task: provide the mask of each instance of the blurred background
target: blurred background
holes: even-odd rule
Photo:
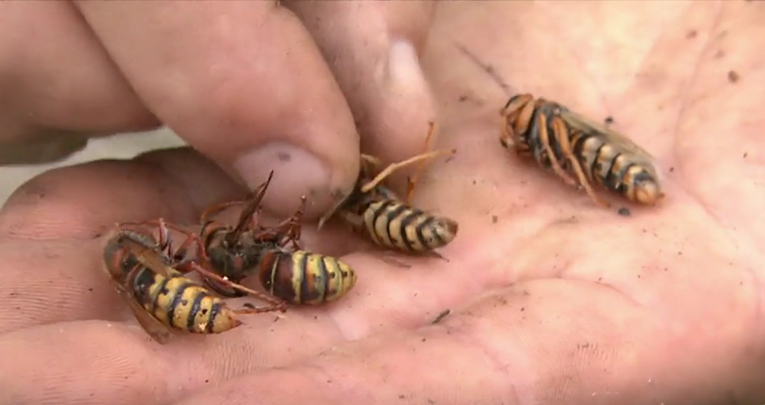
[[[54,168],[107,158],[128,159],[149,150],[181,146],[186,144],[171,131],[165,128],[152,131],[130,134],[120,134],[104,138],[91,139],[84,150],[77,152],[65,159],[52,163],[29,165],[20,165],[0,166],[0,207],[17,188],[31,178],[43,172]],[[3,153],[18,153],[10,148]]]

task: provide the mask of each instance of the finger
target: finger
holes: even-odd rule
[[[71,137],[96,133],[111,133],[147,129],[157,125],[157,121],[146,109],[100,45],[70,2],[41,3],[37,2],[3,2],[0,6],[0,94],[14,96],[0,98],[0,141],[27,140],[44,136],[54,139],[64,136]],[[29,34],[28,28],[31,23],[37,27],[33,35]],[[58,147],[65,148],[65,142]]]
[[[0,404],[38,403],[59,404],[97,404],[101,403],[124,404],[154,404],[171,395],[179,395],[187,381],[178,381],[168,386],[165,377],[172,379],[177,369],[170,367],[173,354],[161,351],[125,332],[125,326],[103,322],[75,322],[50,325],[0,335],[0,351],[13,366],[0,368],[0,378],[3,382],[3,389],[0,393]],[[178,358],[178,368],[183,367],[183,358]],[[157,378],[161,372],[164,378]],[[135,361],[137,353],[140,361]]]
[[[87,145],[89,139],[76,136],[66,136],[71,134],[53,131],[47,134],[30,132],[27,126],[15,121],[16,129],[4,131],[0,137],[9,139],[0,139],[1,148],[0,153],[0,165],[27,165],[47,163],[60,161],[75,153],[84,149]]]
[[[435,3],[430,1],[402,2],[329,2],[287,1],[286,5],[298,15],[316,40],[344,92],[359,126],[362,137],[362,150],[374,154],[386,161],[400,161],[423,151],[429,120],[435,119],[434,104],[428,84],[419,64],[419,56],[425,46]]]
[[[263,202],[267,208],[281,215],[288,215],[299,205],[301,194],[309,197],[308,218],[330,209],[333,194],[347,192],[356,180],[359,161],[358,139],[349,108],[324,61],[307,32],[289,11],[270,2],[251,2],[77,2],[79,8],[113,58],[152,111],[193,146],[232,172],[236,172],[252,189],[261,183],[271,169],[275,170],[273,186]]]
[[[233,379],[178,403],[184,405],[207,405],[225,402],[232,405],[252,403],[254,397],[261,403],[304,404],[364,403],[369,404],[459,404],[472,403],[543,404],[619,403],[625,405],[652,403],[713,403],[732,394],[740,401],[755,401],[756,380],[746,376],[749,372],[763,373],[757,369],[758,360],[749,360],[745,371],[736,368],[727,346],[696,346],[698,329],[673,336],[654,318],[615,291],[593,284],[556,280],[545,280],[520,284],[487,297],[463,311],[447,316],[441,323],[411,332],[390,334],[337,347],[304,364],[285,369],[261,372]],[[701,369],[708,384],[698,385]],[[667,367],[666,360],[671,355],[673,367]]]
[[[192,336],[179,336],[168,345],[157,345],[138,325],[99,321],[83,321],[53,324],[26,329],[0,335],[0,355],[4,356],[4,364],[15,364],[19,367],[0,367],[0,379],[3,389],[0,393],[0,404],[41,403],[52,404],[167,404],[177,400],[206,385],[212,385],[234,376],[282,364],[284,356],[299,360],[307,352],[314,354],[329,344],[327,335],[311,335],[303,328],[308,321],[286,328],[269,315],[257,315],[246,318],[247,324],[225,334],[210,337]],[[325,318],[317,317],[313,324],[327,323]]]
[[[102,268],[100,258],[101,245],[90,241],[47,241],[43,242],[11,240],[3,240],[0,246],[0,259],[3,263],[3,281],[0,285],[0,334],[18,329],[70,320],[87,319],[119,319],[122,314],[114,310],[120,303]]]
[[[163,152],[167,165],[163,166],[139,159],[135,161],[104,160],[52,170],[33,178],[14,192],[0,211],[0,237],[27,239],[92,239],[116,222],[145,220],[160,217],[182,223],[196,223],[201,208],[219,199],[238,195],[240,190],[220,171],[199,156],[185,149],[179,149],[169,152]]]

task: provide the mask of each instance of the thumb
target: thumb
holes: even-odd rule
[[[264,201],[266,208],[279,215],[287,215],[297,208],[302,194],[308,197],[307,216],[317,216],[333,204],[331,195],[347,193],[357,178],[359,159],[359,141],[349,107],[316,46],[297,18],[287,10],[267,2],[81,2],[77,5],[94,31],[149,109],[188,143],[253,189],[265,180],[269,171],[274,170],[274,178]]]
[[[424,47],[436,2],[430,1],[394,2],[318,2],[290,1],[285,4],[300,17],[321,48],[348,100],[361,133],[362,149],[389,162],[402,160],[421,152],[428,127],[427,122],[435,117],[434,107],[429,87],[419,63],[419,54]]]

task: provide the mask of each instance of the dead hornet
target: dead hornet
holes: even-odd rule
[[[536,99],[531,94],[520,94],[511,97],[500,113],[503,118],[503,130],[500,141],[504,148],[514,149],[518,155],[533,158],[540,166],[551,171],[569,185],[582,187],[594,202],[606,207],[611,205],[596,194],[591,185],[596,183],[632,202],[647,205],[656,205],[664,196],[661,183],[661,175],[651,155],[625,136],[604,126],[586,119],[557,103],[540,98]]]
[[[262,286],[272,295],[295,305],[317,305],[334,301],[345,295],[356,285],[356,274],[352,268],[336,258],[303,250],[299,244],[302,216],[305,210],[306,198],[302,197],[301,206],[292,216],[273,227],[264,227],[259,224],[258,217],[260,204],[273,175],[272,170],[266,182],[259,186],[253,197],[247,200],[230,202],[211,206],[202,214],[201,221],[203,225],[197,238],[197,257],[203,267],[211,269],[223,278],[238,283],[246,277],[257,275]],[[244,205],[237,223],[234,227],[212,221],[210,218],[235,205]],[[233,297],[242,295],[242,291],[228,288],[220,283],[219,278],[205,278],[206,284],[221,295]]]
[[[458,231],[458,223],[453,219],[433,215],[417,208],[412,207],[410,203],[413,191],[424,161],[443,154],[455,154],[456,150],[438,150],[422,153],[404,161],[391,164],[374,176],[375,170],[383,166],[378,159],[369,155],[361,155],[361,170],[356,184],[352,192],[340,201],[321,218],[318,225],[319,230],[336,213],[355,231],[366,236],[377,245],[410,254],[419,254],[426,253],[438,255],[434,250],[447,245],[455,238]],[[412,178],[408,179],[407,196],[403,200],[381,182],[398,169],[419,162],[419,167]],[[436,125],[431,121],[424,148],[427,152]]]
[[[194,265],[184,268],[184,263],[178,263],[173,257],[166,226],[160,226],[158,242],[144,225],[122,223],[110,235],[103,252],[105,268],[115,289],[126,301],[133,314],[144,329],[156,341],[165,345],[172,333],[183,332],[203,334],[213,334],[225,332],[242,325],[236,316],[240,314],[252,314],[285,309],[285,303],[266,296],[271,305],[263,307],[253,307],[235,310],[228,307],[224,301],[194,281],[184,276],[192,268],[209,277],[218,276]],[[235,284],[218,277],[220,282],[251,295],[258,296],[257,292]],[[165,224],[160,218],[159,223]]]

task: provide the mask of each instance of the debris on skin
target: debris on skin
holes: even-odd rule
[[[622,216],[630,216],[631,214],[630,210],[626,207],[622,207],[618,210],[618,214]]]
[[[478,106],[482,106],[484,105],[484,101],[482,99],[478,98],[474,95],[463,94],[458,97],[457,101],[460,103],[464,103],[469,102],[473,104]]]
[[[447,309],[443,311],[438,315],[437,315],[435,319],[430,323],[435,324],[436,324],[443,320],[443,319],[451,313],[450,309]]]
[[[506,94],[511,94],[510,87],[502,79],[497,73],[493,65],[484,63],[473,53],[469,49],[463,45],[458,43],[454,43],[454,45],[458,50],[475,64],[478,66],[496,82],[502,89]]]
[[[740,77],[740,76],[736,71],[732,70],[730,70],[727,75],[729,83],[736,83],[739,81]]]

